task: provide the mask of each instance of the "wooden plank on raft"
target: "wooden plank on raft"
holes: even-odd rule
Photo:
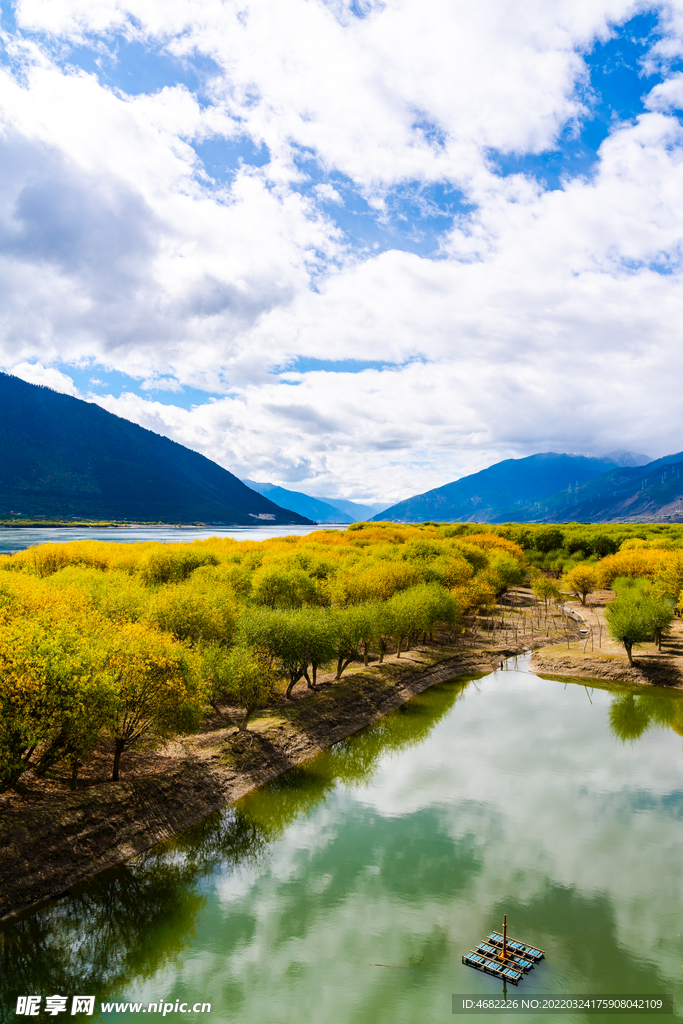
[[[521,971],[511,966],[506,966],[473,951],[462,956],[462,962],[466,965],[516,985],[523,976]]]
[[[506,940],[507,948],[512,952],[537,962],[544,958],[545,951],[525,943],[519,940],[515,940],[508,937]],[[503,936],[497,932],[493,932],[487,937],[487,941],[500,948],[503,946]]]
[[[534,962],[519,955],[511,952],[508,947],[507,956],[503,958],[501,949],[486,942],[483,942],[478,945],[476,952],[504,963],[510,962],[527,974],[535,966]]]

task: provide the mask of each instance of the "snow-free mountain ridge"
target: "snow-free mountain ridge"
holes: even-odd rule
[[[375,516],[374,521],[414,522],[435,521],[496,523],[509,522],[536,522],[683,521],[683,452],[652,461],[640,453],[618,451],[599,458],[561,453],[543,453],[520,459],[508,459],[477,473],[405,500]]]
[[[245,486],[236,476],[200,454],[88,402],[0,373],[0,517],[5,518],[11,513],[34,516],[175,523],[205,522],[214,525],[309,525],[311,520],[281,507]]]

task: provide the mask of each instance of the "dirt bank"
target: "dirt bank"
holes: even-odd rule
[[[503,656],[520,652],[527,645],[513,646],[502,644],[481,649],[445,648],[417,651],[366,669],[362,667],[338,683],[324,682],[319,692],[268,710],[250,726],[250,734],[239,736],[232,729],[213,727],[176,745],[176,755],[166,770],[117,783],[102,782],[78,792],[54,794],[8,806],[0,816],[0,920],[60,893],[93,874],[120,863],[180,831],[274,777],[379,718],[435,683],[469,673],[485,673],[495,668]]]
[[[634,659],[636,665],[630,666],[625,655],[621,657],[610,655],[584,655],[580,652],[570,653],[560,647],[555,647],[534,653],[530,665],[533,672],[542,675],[549,675],[573,678],[602,679],[644,685],[656,685],[683,689],[683,673],[681,666],[655,657],[640,656]]]
[[[533,671],[541,674],[583,678],[602,679],[642,685],[658,685],[683,689],[683,621],[676,619],[659,652],[654,643],[646,643],[633,650],[634,665],[630,666],[624,648],[609,637],[605,616],[605,606],[614,596],[611,591],[602,591],[590,596],[590,602],[584,607],[578,602],[569,602],[566,607],[581,618],[582,635],[580,639],[544,647],[534,652],[530,666]]]

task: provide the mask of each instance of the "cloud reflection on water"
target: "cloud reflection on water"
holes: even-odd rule
[[[516,933],[548,949],[548,960],[524,981],[525,991],[677,991],[683,945],[676,928],[683,923],[683,884],[680,878],[680,817],[683,804],[680,726],[681,694],[597,687],[588,695],[584,686],[542,679],[525,671],[502,671],[470,684],[466,680],[434,687],[383,720],[141,858],[76,890],[68,900],[25,917],[4,931],[5,985],[52,992],[69,985],[86,986],[106,997],[143,1000],[207,997],[220,1021],[399,1022],[444,1020],[452,991],[498,991],[495,981],[462,968],[459,957],[507,912]]]

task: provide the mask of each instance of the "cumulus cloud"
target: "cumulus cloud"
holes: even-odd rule
[[[355,4],[318,0],[173,0],[18,0],[16,34],[5,39],[9,63],[0,69],[0,296],[0,363],[65,391],[70,379],[52,364],[103,367],[131,375],[145,392],[165,391],[177,405],[138,394],[98,396],[102,405],[204,452],[238,474],[351,497],[399,499],[500,459],[548,449],[597,452],[625,446],[660,454],[683,447],[676,431],[682,404],[674,382],[680,373],[682,187],[681,75],[668,69],[683,40],[683,3],[661,4],[659,34],[640,63],[662,79],[644,92],[642,111],[612,125],[590,168],[553,189],[523,171],[502,174],[496,161],[544,154],[580,132],[598,100],[583,56],[645,7],[626,0],[538,0],[513,10],[500,0],[466,6],[439,0]],[[73,45],[108,55],[113,68],[131,40],[176,64],[179,79],[150,90],[124,87],[76,64]],[[280,372],[299,359],[387,363],[360,373]],[[179,401],[187,385],[219,396],[185,409]],[[410,251],[438,219],[432,252]],[[411,189],[418,219],[399,241]],[[204,163],[205,144],[217,146],[216,167]],[[360,218],[377,232],[354,235]],[[380,240],[387,225],[397,232],[391,245]],[[250,164],[241,147],[266,155]],[[180,79],[194,67],[196,83]]]
[[[39,363],[31,363],[23,362],[11,368],[11,374],[31,384],[48,387],[52,390],[79,398],[83,397],[71,378],[53,367],[44,367]]]

